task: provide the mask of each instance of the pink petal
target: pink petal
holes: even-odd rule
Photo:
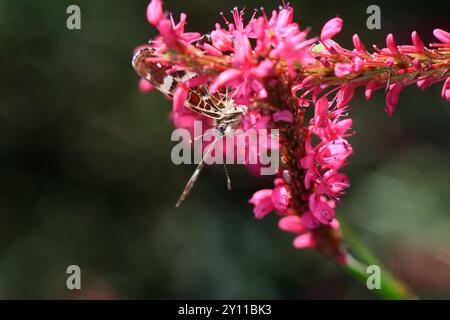
[[[398,50],[397,45],[394,38],[393,34],[388,34],[387,38],[386,39],[386,43],[388,48],[391,53],[395,54],[399,53]]]
[[[162,18],[163,16],[163,12],[162,1],[160,0],[151,0],[151,1],[147,7],[146,11],[147,21],[153,25],[157,25]]]
[[[308,211],[308,210],[304,212],[301,217],[301,221],[304,227],[310,230],[312,230],[317,228],[320,226],[320,222],[312,215],[310,211]]]
[[[450,44],[450,33],[445,31],[441,29],[435,29],[433,32],[434,36],[441,41],[441,42],[446,44]]]
[[[368,82],[365,88],[365,96],[366,100],[369,100],[371,97],[375,88],[377,88],[379,85],[378,81],[374,80],[372,80]]]
[[[385,111],[391,116],[392,116],[397,105],[399,100],[399,95],[402,88],[402,84],[396,83],[391,85],[389,90],[386,95],[386,104]]]
[[[307,248],[311,248],[316,246],[316,243],[311,233],[308,233],[297,236],[294,240],[293,243],[294,248],[299,249]]]
[[[138,85],[141,92],[147,92],[151,91],[154,87],[150,82],[143,78],[141,78]]]
[[[178,112],[184,108],[184,105],[188,95],[189,91],[187,87],[183,84],[179,84],[176,89],[174,94],[173,101],[173,112]]]
[[[279,213],[283,213],[288,209],[290,205],[290,201],[291,197],[289,189],[286,185],[279,185],[274,188],[272,193],[271,196],[272,203],[274,207]]]
[[[230,82],[236,80],[242,76],[242,71],[241,71],[237,69],[227,69],[227,70],[223,72],[218,76],[214,79],[210,86],[210,90],[214,93],[215,92]]]
[[[416,31],[413,31],[411,36],[413,44],[414,44],[415,49],[419,52],[424,52],[425,50],[424,44],[423,43],[421,39]]]
[[[323,26],[320,37],[322,41],[324,41],[331,38],[341,31],[343,24],[343,20],[337,17],[330,20]]]
[[[299,217],[295,215],[291,215],[281,218],[279,221],[278,226],[282,231],[289,232],[297,234],[301,233],[306,230],[303,226]]]
[[[275,112],[272,116],[275,122],[283,121],[284,122],[292,123],[294,120],[294,118],[291,112],[287,110],[282,110],[284,111],[279,111]]]
[[[367,54],[367,51],[365,47],[357,34],[356,33],[353,37],[353,43],[355,47],[355,48],[359,54]]]
[[[450,101],[450,77],[448,77],[444,83],[441,94],[444,99],[448,101]]]
[[[249,201],[249,203],[253,204],[254,208],[253,212],[256,219],[261,219],[264,217],[274,209],[272,202],[271,196],[272,194],[272,190],[270,189],[264,189],[256,192]]]

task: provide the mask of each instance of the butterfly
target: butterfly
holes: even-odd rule
[[[202,159],[198,164],[194,172],[188,181],[175,206],[178,207],[185,199],[193,187],[205,163],[205,159],[209,156],[216,143],[220,141],[222,137],[232,133],[240,125],[242,117],[247,111],[247,107],[243,105],[236,105],[227,91],[212,93],[206,85],[201,85],[194,88],[190,88],[184,106],[192,111],[214,120],[214,125],[217,133],[216,138],[206,149]],[[132,65],[139,76],[147,80],[157,89],[169,98],[173,98],[174,93],[178,85],[199,75],[189,71],[175,71],[168,74],[170,67],[158,62],[153,62],[155,57],[155,49],[149,46],[139,49],[135,54],[132,60]],[[231,191],[231,182],[224,162],[225,173],[227,180],[227,187]]]

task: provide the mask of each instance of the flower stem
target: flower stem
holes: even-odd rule
[[[354,252],[362,261],[359,261],[350,254],[347,255],[346,263],[342,264],[342,268],[365,286],[367,286],[367,281],[371,274],[367,272],[367,267],[370,265],[375,265],[379,267],[381,272],[380,285],[380,289],[372,289],[373,293],[384,299],[400,300],[417,299],[417,296],[411,292],[407,285],[396,278],[381,262],[359,238],[346,222],[344,223],[341,217],[340,221],[345,240],[350,250]]]

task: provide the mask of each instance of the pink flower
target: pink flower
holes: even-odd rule
[[[344,174],[338,172],[334,169],[327,171],[323,176],[322,180],[319,184],[316,192],[322,195],[326,195],[331,198],[338,199],[345,189],[349,187],[350,183],[348,177]]]
[[[286,216],[280,219],[278,225],[279,228],[283,231],[292,233],[297,234],[301,233],[305,231],[305,227],[302,224],[300,217],[299,217],[295,215],[289,215],[291,216]]]
[[[279,213],[285,213],[288,208],[289,208],[290,204],[291,195],[287,185],[277,185],[273,190],[271,195],[271,199],[274,207]]]
[[[226,32],[221,28],[219,24],[216,24],[216,30],[212,31],[211,34],[212,45],[222,51],[231,51],[233,48],[233,40],[230,34]]]
[[[311,248],[316,246],[317,245],[315,240],[312,234],[310,233],[306,233],[296,237],[293,242],[293,247],[297,249]]]
[[[333,203],[328,201],[324,197],[317,193],[312,193],[309,198],[309,208],[311,213],[320,223],[325,224],[330,224],[333,219],[335,215]]]
[[[314,217],[309,210],[307,210],[302,214],[301,219],[301,221],[304,227],[310,230],[313,230],[319,227],[320,225],[320,221],[315,218]]]
[[[365,47],[357,34],[354,34],[353,37],[353,42],[355,49],[358,53],[358,54],[363,55],[367,55],[368,53]]]
[[[261,219],[263,218],[274,209],[274,207],[272,203],[272,190],[270,189],[264,189],[256,192],[249,201],[249,203],[253,204],[254,206],[253,212],[256,219]]]
[[[435,29],[433,32],[434,36],[442,42],[442,43],[446,44],[450,44],[450,33],[445,31],[441,29]]]
[[[173,112],[177,112],[184,108],[184,105],[188,95],[189,91],[186,85],[182,83],[177,86],[173,98]]]
[[[147,7],[147,9],[146,13],[148,22],[156,26],[162,18],[163,16],[163,12],[162,1],[160,0],[151,0],[151,1]]]
[[[450,77],[448,77],[445,81],[443,86],[441,95],[445,100],[450,101]]]
[[[351,64],[343,63],[336,63],[334,68],[335,74],[338,77],[344,77],[348,75],[353,71],[352,66]]]
[[[386,39],[386,43],[389,50],[392,54],[397,54],[399,53],[398,48],[393,35],[389,33]]]
[[[413,44],[414,44],[415,49],[419,52],[424,52],[425,50],[425,49],[424,45],[417,32],[415,31],[413,31],[411,36]]]
[[[147,92],[151,91],[154,87],[150,82],[143,78],[140,78],[138,86],[140,91],[143,92]]]
[[[371,97],[375,88],[377,88],[379,86],[379,82],[376,80],[372,80],[368,82],[365,88],[365,96],[366,100],[369,100]]]
[[[387,91],[386,98],[386,104],[385,111],[391,116],[392,116],[398,103],[399,99],[399,95],[402,88],[402,85],[399,83],[395,83],[391,85],[390,86],[388,93]]]
[[[330,20],[323,26],[320,37],[322,41],[333,38],[335,35],[341,31],[343,24],[343,20],[337,17]]]

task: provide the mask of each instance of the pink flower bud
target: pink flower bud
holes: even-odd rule
[[[441,94],[444,99],[448,101],[450,101],[450,77],[448,77],[444,83]]]
[[[351,64],[343,63],[336,63],[334,68],[335,74],[338,77],[343,77],[348,75],[351,74],[352,70],[352,66]]]
[[[427,88],[432,85],[435,80],[433,77],[423,77],[417,81],[417,85],[422,91],[426,89]]]
[[[143,78],[141,78],[138,85],[141,92],[147,92],[151,91],[154,87],[150,82]]]
[[[291,112],[287,110],[282,110],[284,111],[279,111],[275,112],[272,116],[274,121],[277,122],[281,121],[291,123],[293,122],[294,118]]]
[[[388,93],[387,91],[386,98],[386,104],[385,111],[391,116],[392,116],[397,105],[399,100],[399,95],[402,88],[402,84],[396,83],[391,85],[390,86]]]
[[[450,44],[450,33],[445,31],[441,29],[435,29],[433,32],[434,36],[441,41],[441,42],[446,44]]]
[[[308,233],[297,236],[294,240],[293,243],[294,248],[299,249],[307,248],[311,248],[316,246],[316,243],[311,233]]]
[[[162,18],[163,16],[163,12],[162,1],[160,0],[151,0],[151,1],[147,7],[146,13],[147,19],[149,23],[156,26]]]
[[[309,208],[311,213],[317,220],[323,224],[329,224],[333,219],[335,215],[335,213],[333,207],[329,204],[327,202],[325,198],[321,196],[317,193],[314,193],[310,195],[309,200]]]
[[[323,26],[320,37],[322,41],[324,41],[331,38],[341,31],[343,24],[343,20],[337,17],[330,20]]]
[[[291,195],[290,194],[289,188],[285,185],[279,185],[274,188],[271,197],[273,205],[278,212],[280,213],[284,213],[289,207]]]
[[[378,81],[374,80],[372,80],[368,82],[365,88],[365,96],[366,100],[369,100],[372,96],[374,89],[378,87],[379,85]]]
[[[270,189],[264,189],[256,192],[249,201],[249,203],[253,204],[254,206],[253,212],[256,219],[261,219],[263,218],[274,209],[272,202],[271,196],[272,194],[272,190]]]
[[[301,222],[301,218],[295,215],[289,215],[291,216],[286,216],[280,219],[278,225],[278,227],[282,230],[286,232],[289,232],[297,234],[301,233],[306,230],[305,229]]]
[[[423,43],[421,39],[416,31],[413,31],[411,36],[413,44],[415,48],[418,52],[423,52],[425,51],[424,47],[425,48]]]
[[[393,33],[392,35],[391,33],[387,35],[386,42],[387,46],[389,50],[392,54],[396,54],[400,53],[398,51],[397,45],[394,38]]]
[[[211,34],[212,45],[222,51],[229,51],[233,49],[232,44],[232,40],[231,35],[230,35],[221,29],[219,25],[217,23],[216,28],[216,30],[212,31]]]
[[[273,62],[269,59],[266,59],[260,63],[259,64],[257,67],[251,69],[251,75],[252,75],[258,78],[263,78],[267,77],[272,74],[275,69],[274,66]]]
[[[359,54],[366,54],[368,53],[365,47],[357,34],[354,34],[353,37],[353,43],[356,50]]]

